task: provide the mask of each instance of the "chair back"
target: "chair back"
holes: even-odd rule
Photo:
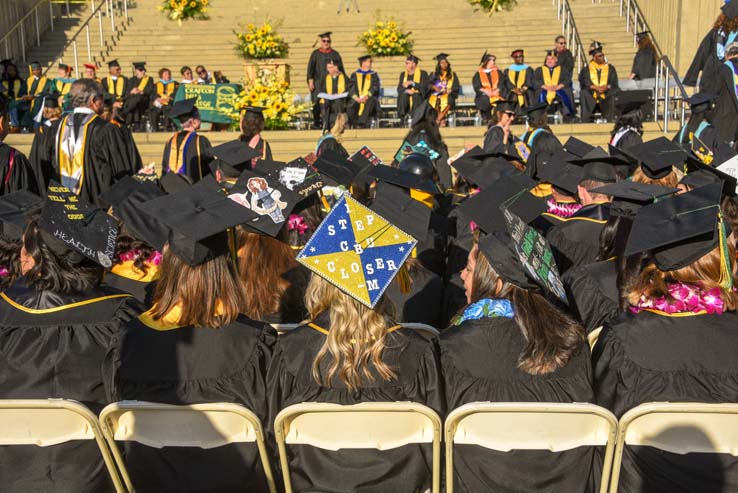
[[[437,337],[440,333],[438,329],[430,325],[422,323],[402,323],[401,326],[416,331],[421,335],[428,339],[432,339],[433,337]]]

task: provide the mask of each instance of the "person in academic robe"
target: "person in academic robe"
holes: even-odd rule
[[[738,300],[735,289],[735,247],[727,240],[720,213],[721,184],[714,184],[641,208],[637,215],[626,248],[626,253],[653,252],[651,260],[625,294],[630,306],[626,314],[605,325],[593,350],[592,360],[594,371],[596,404],[611,410],[618,418],[630,409],[647,402],[665,402],[735,403],[738,384],[738,366],[734,357],[738,344],[735,331]],[[643,447],[625,447],[618,490],[626,493],[648,491],[705,491],[726,492],[738,489],[738,459],[728,454],[697,453],[679,454]],[[654,224],[667,223],[670,228],[654,235]]]
[[[725,53],[727,45],[738,39],[738,3],[728,2],[721,7],[721,13],[716,20],[713,27],[704,38],[699,46],[691,64],[684,77],[683,85],[697,87],[699,78],[699,92],[718,94],[720,87],[720,68],[725,61]]]
[[[401,121],[405,119],[414,112],[417,107],[427,98],[428,92],[429,77],[427,72],[418,68],[419,58],[414,55],[407,55],[405,62],[405,69],[400,75],[397,90],[398,95],[397,104],[397,109],[398,117]]]
[[[526,161],[530,152],[526,144],[521,142],[519,138],[513,134],[510,128],[517,115],[516,108],[516,103],[504,100],[501,100],[496,104],[493,116],[490,120],[484,137],[483,148],[484,152],[491,152],[502,153],[514,156],[518,156],[522,162]]]
[[[559,65],[555,50],[547,51],[544,65],[535,69],[533,87],[535,91],[534,101],[537,103],[546,103],[549,107],[557,102],[558,109],[567,121],[575,115],[574,98],[571,86],[571,73]]]
[[[611,135],[609,144],[614,147],[620,149],[627,149],[643,143],[643,122],[644,118],[643,107],[647,102],[647,99],[637,98],[635,99],[627,97],[624,93],[615,107],[618,113]]]
[[[335,123],[335,119],[338,114],[346,112],[346,106],[349,86],[348,77],[340,70],[337,62],[330,59],[327,63],[327,70],[324,79],[318,82],[319,86],[319,95],[322,94],[332,96],[332,98],[324,97],[320,97],[319,102],[321,110],[321,118],[324,131],[330,128]]]
[[[212,146],[207,138],[197,133],[200,123],[199,112],[195,105],[197,98],[191,98],[174,103],[169,117],[178,119],[182,127],[181,131],[175,132],[165,145],[162,160],[162,176],[169,172],[179,173],[188,177],[193,182],[197,182],[205,176],[210,173],[209,160],[207,152]]]
[[[734,42],[726,47],[725,63],[717,70],[718,82],[718,95],[713,116],[713,120],[718,132],[718,137],[721,142],[733,143],[738,141],[738,118],[735,117],[738,112],[738,84],[736,81],[738,78],[738,42]]]
[[[517,254],[513,239],[504,231],[495,231],[480,236],[473,246],[462,274],[467,304],[451,321],[451,326],[442,333],[439,339],[447,411],[472,402],[593,402],[593,395],[590,356],[583,329],[579,324],[548,301],[538,284],[532,280]],[[561,452],[538,450],[515,450],[504,453],[473,445],[455,445],[453,477],[445,480],[454,482],[454,492],[503,491],[593,491],[595,447],[579,447]]]
[[[203,65],[199,65],[195,67],[195,72],[198,76],[197,83],[200,84],[213,84],[214,82],[212,75],[207,70]]]
[[[631,158],[631,162],[636,164],[630,180],[636,182],[660,185],[673,188],[677,186],[681,173],[677,170],[682,169],[690,154],[683,149],[663,136],[659,138],[630,148],[618,150],[624,155]]]
[[[634,57],[632,68],[628,78],[632,80],[640,80],[656,78],[657,58],[656,49],[651,39],[649,31],[644,31],[636,34],[638,49]]]
[[[117,107],[115,97],[109,94],[104,94],[104,108],[101,117],[116,127],[124,140],[129,160],[133,165],[133,172],[138,172],[143,166],[142,159],[134,138],[133,133],[129,127],[125,125],[124,119],[120,114],[121,109],[118,105]]]
[[[109,75],[102,79],[101,83],[105,94],[114,97],[114,104],[117,108],[122,109],[124,98],[126,94],[127,78],[121,74],[122,70],[120,65],[116,59],[108,62]]]
[[[0,84],[3,88],[0,93],[0,96],[4,96],[9,100],[8,107],[8,112],[10,127],[10,133],[19,133],[21,125],[19,111],[19,105],[25,102],[23,99],[27,94],[27,90],[26,81],[19,75],[17,65],[9,61],[5,61],[4,68],[4,72]]]
[[[26,190],[39,195],[44,188],[42,177],[35,170],[25,155],[16,149],[8,145],[3,142],[10,130],[8,105],[4,97],[0,96],[0,196],[5,195],[20,190]]]
[[[342,113],[337,115],[334,124],[328,133],[323,134],[318,141],[316,146],[315,155],[319,158],[324,152],[328,151],[335,152],[344,160],[349,159],[349,153],[342,144],[342,136],[349,122],[348,114]]]
[[[253,159],[251,163],[251,168],[255,167],[259,160],[265,160],[272,161],[273,157],[271,148],[269,142],[263,138],[262,134],[265,124],[263,113],[263,108],[255,107],[247,107],[242,110],[240,125],[241,133],[239,140],[247,143],[249,147],[257,152],[258,156]]]
[[[503,78],[504,86],[503,95],[506,100],[515,101],[520,109],[532,104],[535,100],[534,79],[534,71],[530,66],[524,63],[525,57],[524,49],[517,49],[510,54],[514,64],[505,69]]]
[[[159,278],[150,306],[136,318],[128,322],[107,355],[102,369],[106,379],[105,389],[110,401],[129,400],[149,401],[177,405],[204,403],[233,402],[247,407],[265,424],[267,418],[265,377],[276,335],[267,325],[244,316],[241,312],[246,300],[230,250],[229,236],[226,229],[253,217],[248,210],[201,181],[188,190],[148,201],[142,213],[154,216],[172,230],[162,255]],[[229,444],[206,449],[195,447],[157,448],[134,442],[125,442],[121,447],[132,483],[139,492],[177,491],[194,493],[250,491],[264,493],[268,490],[257,447],[254,443]]]
[[[525,116],[528,121],[528,129],[520,138],[521,142],[527,146],[527,150],[519,146],[518,152],[521,156],[527,151],[526,170],[527,174],[535,179],[541,162],[547,159],[554,154],[562,150],[562,146],[559,140],[556,138],[548,124],[547,103],[539,103],[525,108]]]
[[[690,116],[687,122],[676,134],[673,141],[686,149],[690,149],[698,153],[701,159],[705,160],[711,158],[714,154],[720,142],[718,130],[712,124],[713,117],[715,110],[715,101],[719,96],[707,93],[698,93],[686,100],[684,104],[689,104],[690,110]],[[704,151],[700,149],[704,147]]]
[[[3,377],[0,387],[0,399],[72,399],[88,406],[95,415],[109,402],[105,396],[101,367],[108,347],[119,334],[123,323],[137,315],[136,304],[131,295],[100,285],[104,267],[111,264],[117,228],[114,220],[58,183],[51,184],[41,215],[30,220],[23,234],[20,261],[22,277],[0,295],[0,342]],[[83,493],[95,493],[114,489],[95,440],[75,440],[67,443],[45,447],[22,445],[0,447],[0,488],[3,492],[54,491],[73,491]]]
[[[550,195],[546,197],[547,210],[534,220],[533,226],[545,236],[554,227],[563,223],[578,212],[582,207],[578,198],[578,189],[582,176],[582,168],[569,162],[574,157],[568,153],[559,151],[543,161],[541,167],[538,171],[538,177],[541,181],[539,185],[535,190],[540,192],[550,187]]]
[[[607,62],[601,46],[592,49],[589,53],[592,59],[587,66],[583,67],[579,75],[580,89],[581,122],[585,123],[591,122],[593,113],[599,108],[603,118],[609,121],[613,120],[615,94],[618,90],[618,77],[615,67]]]
[[[411,145],[416,145],[422,142],[438,155],[432,158],[433,164],[440,183],[444,191],[453,187],[451,170],[448,164],[448,149],[442,138],[437,121],[437,111],[426,102],[423,102],[413,110],[411,122],[411,128],[403,141]]]
[[[313,127],[316,129],[321,128],[321,108],[317,94],[321,92],[320,88],[327,75],[327,61],[334,60],[339,72],[344,73],[344,68],[341,56],[338,52],[331,47],[331,32],[325,32],[318,35],[320,47],[312,52],[307,65],[307,82],[313,104]],[[327,127],[324,123],[322,127]]]
[[[565,36],[561,35],[556,37],[555,42],[554,50],[557,57],[559,66],[570,74],[574,74],[575,65],[574,56],[567,46],[567,40]]]
[[[141,131],[141,118],[148,110],[154,89],[154,84],[152,78],[146,74],[145,62],[136,62],[134,65],[135,75],[127,80],[122,113],[126,120],[126,125],[133,125],[133,131]]]
[[[43,120],[43,124],[35,131],[29,156],[29,160],[38,180],[42,185],[38,192],[44,197],[51,178],[57,174],[53,167],[54,166],[56,141],[57,132],[61,123],[62,114],[62,110],[56,97],[51,97],[44,100]]]
[[[496,56],[485,51],[481,59],[479,69],[472,78],[472,83],[475,93],[475,106],[481,114],[483,122],[487,123],[491,120],[493,112],[498,102],[504,99],[501,93],[502,88],[503,76],[502,72],[496,64]]]
[[[119,129],[101,118],[104,105],[104,98],[101,86],[92,80],[81,79],[73,83],[69,96],[74,111],[61,120],[54,141],[52,168],[54,172],[53,179],[57,180],[80,196],[98,206],[98,196],[113,185],[113,183],[124,176],[135,172],[135,163],[131,161],[130,151]],[[43,156],[38,157],[42,160],[38,165],[43,165]]]
[[[69,94],[72,85],[77,79],[72,76],[73,67],[66,64],[61,63],[58,65],[57,76],[52,82],[53,84],[52,88],[54,96],[58,98],[58,101],[63,110],[66,111],[69,109]]]
[[[461,86],[457,74],[452,70],[450,62],[448,60],[449,54],[441,53],[434,58],[437,62],[435,71],[429,79],[429,105],[435,109],[438,113],[437,122],[440,126],[445,126],[447,117],[455,107],[456,102]]]
[[[84,79],[92,80],[98,83],[101,83],[101,80],[97,76],[97,68],[96,64],[90,63],[83,64],[84,70]]]
[[[354,291],[344,291],[322,277],[330,274],[313,272],[305,296],[309,316],[307,322],[279,337],[267,376],[270,418],[268,422],[271,428],[277,413],[291,405],[306,402],[323,402],[349,405],[364,402],[411,401],[427,406],[442,416],[444,411],[438,357],[435,344],[413,330],[398,324],[386,297],[380,297],[371,309],[354,297]],[[431,444],[410,444],[386,450],[364,449],[329,450],[305,445],[288,445],[289,461],[293,491],[357,491],[368,488],[388,493],[426,490],[431,484]],[[394,276],[390,275],[380,288],[384,290]],[[402,474],[397,473],[401,463]]]
[[[172,124],[168,116],[171,109],[175,93],[176,93],[179,83],[173,80],[171,76],[171,71],[167,68],[163,68],[158,71],[159,76],[159,80],[155,83],[151,98],[151,105],[149,111],[149,115],[153,131],[159,131],[159,123],[162,122],[162,131],[167,131]]]
[[[376,72],[372,70],[372,59],[371,55],[364,55],[358,58],[360,68],[351,74],[349,81],[349,100],[347,106],[347,113],[351,126],[357,128],[369,128],[371,120],[376,120],[380,108],[379,99],[381,87],[381,81],[379,76]]]
[[[39,62],[32,62],[29,66],[30,75],[26,80],[26,84],[27,92],[22,97],[16,109],[21,127],[37,129],[41,124],[41,119],[38,114],[42,109],[42,105],[45,98],[50,97],[51,89],[51,84],[47,77],[42,74],[42,68]]]
[[[193,72],[190,66],[184,66],[180,69],[180,73],[182,76],[181,84],[199,84],[193,77]]]

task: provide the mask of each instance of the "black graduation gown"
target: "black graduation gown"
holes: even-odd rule
[[[347,113],[352,126],[366,128],[372,118],[376,118],[380,107],[378,98],[381,90],[379,75],[373,71],[365,74],[360,71],[356,71],[349,77],[349,99],[347,105]],[[359,85],[360,78],[362,90],[366,84],[369,84],[368,94],[369,98],[364,104],[363,110],[360,103],[356,102],[353,98],[359,96],[361,92]],[[370,76],[367,82],[367,76]]]
[[[391,283],[384,294],[393,302],[399,321],[403,323],[423,323],[439,329],[444,327],[443,306],[444,285],[442,277],[421,265],[417,265],[409,271],[412,283],[408,293],[402,293],[398,282]]]
[[[693,136],[698,130],[701,123],[706,120],[699,118],[691,118],[676,134],[672,141],[681,145],[686,149],[691,149],[694,141]],[[714,152],[720,143],[719,132],[712,124],[705,126],[698,137],[700,142],[705,145],[709,151]]]
[[[440,183],[444,190],[446,190],[452,187],[452,178],[451,169],[448,163],[449,156],[447,147],[445,143],[442,143],[433,147],[425,131],[423,130],[411,134],[406,137],[407,144],[415,145],[422,141],[423,141],[430,147],[440,155],[433,161]]]
[[[622,134],[618,140],[618,141],[613,143],[614,136],[611,140],[611,144],[618,149],[622,149],[626,150],[631,147],[642,144],[643,140],[641,134],[635,130],[630,128]]]
[[[683,80],[684,85],[693,87],[697,86],[699,75],[702,73],[699,83],[699,92],[717,94],[720,88],[719,75],[720,67],[724,61],[717,58],[717,46],[719,37],[724,42],[726,37],[713,28],[706,35],[701,42],[691,64],[686,73]]]
[[[574,108],[574,97],[572,89],[572,74],[559,64],[561,68],[558,83],[564,85],[557,93],[554,102],[559,101],[560,104],[559,109],[565,115],[569,116],[575,112],[569,110]],[[534,100],[535,103],[547,101],[543,87],[545,83],[543,72],[544,68],[548,70],[548,67],[543,66],[535,69],[533,83],[533,87],[535,91]],[[559,92],[563,92],[568,100],[568,102],[563,99]]]
[[[596,108],[597,104],[590,88],[593,84],[590,74],[590,68],[588,63],[581,70],[579,76],[581,90],[580,95],[581,117],[582,122],[586,123],[590,122],[592,115]],[[609,64],[607,84],[611,88],[605,93],[605,97],[599,101],[600,110],[604,118],[608,120],[612,120],[614,115],[614,106],[615,94],[619,89],[617,72],[613,64]]]
[[[34,171],[29,161],[24,154],[17,150],[0,141],[0,195],[11,193],[20,190],[26,190],[38,194],[41,189],[46,190],[42,182]]]
[[[442,327],[446,327],[449,321],[467,302],[463,281],[460,277],[460,273],[467,264],[468,256],[474,245],[474,235],[470,226],[470,220],[456,208],[448,214],[450,229],[454,234],[449,238],[448,246],[445,278],[446,282],[443,307],[444,317]]]
[[[348,405],[364,402],[383,402],[412,401],[428,406],[443,416],[444,407],[437,351],[434,343],[410,329],[400,329],[388,334],[386,347],[381,358],[396,371],[397,379],[388,382],[378,377],[357,390],[350,391],[335,377],[329,388],[318,385],[312,377],[313,362],[327,336],[306,324],[281,336],[277,343],[267,379],[269,397],[270,427],[279,411],[291,405],[304,402],[324,402]],[[432,447],[428,444],[412,444],[384,451],[357,449],[331,451],[303,445],[288,446],[293,491],[402,493],[424,491],[431,484]],[[320,315],[313,323],[326,330],[330,325],[327,313]],[[330,364],[329,358],[323,362],[326,370]]]
[[[314,125],[318,127],[320,115],[319,100],[316,95],[320,92],[320,87],[321,83],[327,74],[327,63],[331,60],[335,61],[340,72],[344,73],[344,68],[340,54],[336,50],[330,49],[326,51],[321,49],[317,49],[312,52],[308,62],[307,71],[307,80],[313,79],[315,90],[311,92],[311,99],[313,106]]]
[[[332,100],[319,98],[321,110],[321,115],[324,129],[330,129],[333,125],[339,113],[344,113],[346,110],[346,104],[350,97],[346,97]],[[340,72],[335,76],[326,75],[326,77],[320,81],[316,82],[316,85],[319,86],[319,93],[323,92],[329,94],[340,94],[344,92],[348,92],[350,88],[349,78],[344,73]],[[339,90],[340,79],[343,78],[344,87],[344,91]],[[333,79],[331,82],[332,88],[328,87],[329,78]]]
[[[348,159],[350,156],[347,150],[343,146],[343,145],[336,140],[331,134],[327,134],[322,137],[320,142],[317,147],[316,152],[316,156],[320,157],[326,150],[330,150],[339,153],[343,159]]]
[[[416,91],[413,95],[408,95],[405,91],[410,88],[406,88],[402,85],[405,81],[406,72],[401,72],[399,78],[397,89],[398,94],[397,103],[397,110],[398,116],[401,120],[407,115],[411,115],[414,108],[421,104],[428,97],[429,77],[427,72],[416,67],[416,71],[420,70],[420,80],[412,86]],[[413,76],[408,76],[407,81],[413,81]]]
[[[598,255],[600,234],[609,217],[610,203],[604,204],[593,204],[583,207],[574,215],[550,230],[547,237],[554,254],[559,271],[563,275],[568,269],[582,265],[593,263]]]
[[[565,49],[562,53],[557,52],[558,63],[563,69],[567,70],[570,74],[574,73],[575,66],[575,62],[574,57],[572,53],[569,49]]]
[[[5,291],[0,299],[0,363],[3,369],[0,384],[0,399],[31,399],[64,398],[80,401],[97,414],[108,401],[105,396],[101,366],[107,350],[126,320],[135,317],[134,300],[130,296],[110,288],[98,287],[87,293],[61,294],[27,288],[22,278]],[[0,446],[0,489],[3,493],[54,492],[94,493],[114,490],[95,440],[71,442],[42,448],[34,445]]]
[[[534,84],[534,71],[529,65],[526,69],[519,71],[513,71],[509,68],[504,70],[501,84],[503,88],[502,92],[505,99],[511,101],[519,102],[518,96],[512,92],[513,88],[520,86],[521,80],[523,85],[526,89],[523,95],[524,99],[523,106],[528,106],[534,101],[535,93],[533,88]]]
[[[128,261],[114,265],[112,270],[105,273],[103,281],[106,285],[130,294],[144,306],[151,306],[151,301],[157,280],[159,276],[158,270],[158,266],[150,265],[146,274],[133,267],[133,261]]]
[[[56,180],[57,174],[54,167],[55,160],[56,138],[61,119],[49,122],[46,122],[37,129],[35,133],[29,157],[30,164],[37,176],[41,178],[43,186],[39,193],[45,197],[49,181],[53,176]]]
[[[733,311],[721,315],[669,316],[645,311],[638,314],[628,313],[604,327],[594,348],[592,357],[594,370],[596,403],[611,410],[618,417],[639,404],[655,401],[721,403],[738,403],[738,360],[735,356],[738,349],[738,316]],[[658,451],[648,447],[626,447],[624,455],[618,491],[629,493],[652,492],[728,492],[738,490],[738,458],[725,454],[709,454],[695,453],[681,455]]]
[[[189,135],[189,131],[179,131],[170,138],[164,148],[162,160],[162,175],[168,172],[177,172],[188,177],[194,182],[198,181],[211,172],[209,165],[210,159],[206,157],[206,151],[212,147],[210,141],[205,137],[194,132],[189,141],[185,143],[185,138]],[[175,149],[178,150],[178,156],[172,156],[171,151],[173,139],[176,139]]]
[[[526,163],[526,173],[533,178],[537,178],[538,169],[543,162],[559,151],[563,150],[563,146],[556,136],[549,131],[545,129],[533,135],[536,129],[531,128],[530,131],[525,133],[521,138],[531,150]]]
[[[447,87],[448,93],[447,103],[450,108],[449,111],[454,109],[456,105],[456,100],[459,94],[461,86],[458,75],[454,72],[452,72],[453,80],[452,78],[450,87]],[[439,84],[441,80],[441,74],[436,72],[431,76],[429,78],[429,85],[428,92],[429,104],[437,110],[439,114],[441,113],[442,103],[439,95],[437,98],[434,105],[431,98],[436,90],[436,84]]]
[[[641,80],[655,78],[656,74],[656,57],[654,52],[651,48],[638,49],[634,57],[631,73],[636,75],[635,80]]]
[[[530,375],[517,368],[518,357],[527,343],[513,318],[499,317],[469,320],[445,330],[440,337],[441,359],[448,412],[468,403],[481,401],[502,402],[552,402],[565,403],[593,401],[592,374],[588,348],[585,343],[566,367],[546,375]],[[488,491],[565,492],[596,491],[588,488],[594,457],[594,448],[582,447],[556,453],[545,451],[524,451],[498,452],[475,445],[455,445],[454,466],[454,491],[475,493]]]
[[[107,95],[113,96],[117,102],[122,102],[124,98],[125,94],[127,94],[126,90],[128,82],[128,78],[122,76],[118,76],[118,80],[121,79],[123,80],[119,90],[119,88],[117,80],[114,80],[109,76],[102,79],[101,83],[104,93]]]
[[[569,303],[570,313],[574,314],[582,323],[587,333],[603,325],[614,318],[620,313],[619,302],[619,295],[617,287],[617,266],[615,260],[608,260],[585,265],[570,269],[563,275],[562,280],[567,290],[567,296]]]
[[[487,129],[489,130],[485,133],[483,147],[484,152],[490,152],[503,153],[514,156],[518,155],[515,143],[520,140],[511,131],[508,137],[508,143],[504,144],[504,130],[499,125],[495,125]]]
[[[153,78],[148,75],[148,80],[144,86],[142,94],[131,94],[132,90],[139,87],[143,80],[136,77],[130,77],[126,82],[126,87],[123,107],[121,112],[121,116],[125,116],[126,124],[139,123],[142,115],[146,113],[149,107],[152,94],[154,93],[154,87]]]
[[[259,138],[255,145],[253,149],[261,154],[259,158],[265,160],[272,161],[273,159],[272,151],[269,142],[265,140],[261,134],[259,134]],[[250,143],[251,138],[242,135],[239,140]]]
[[[733,66],[738,67],[738,60],[735,59],[728,62],[731,66],[724,64],[719,67],[717,71],[719,89],[717,93],[719,97],[716,101],[712,119],[719,134],[719,140],[723,142],[733,142],[738,140],[738,118],[735,117],[738,113],[738,96],[736,96],[736,86],[734,80]]]
[[[141,321],[142,316],[126,324],[122,336],[105,358],[106,390],[111,401],[129,399],[180,405],[213,402],[232,402],[244,405],[251,410],[264,422],[267,416],[265,376],[276,334],[267,324],[240,316],[233,323],[216,329],[191,327],[155,329]],[[256,444],[232,444],[207,450],[191,447],[158,449],[126,441],[124,447],[128,471],[137,492],[267,492],[266,484]]]
[[[137,172],[143,167],[142,159],[130,128],[124,125],[122,125],[117,121],[111,121],[111,124],[117,127],[126,146],[129,161],[132,166],[131,172],[135,174]]]
[[[487,78],[490,88],[493,85],[491,73],[477,71],[472,78],[472,85],[475,92],[475,106],[481,113],[484,121],[488,121],[492,115],[492,104],[490,101],[490,97],[482,91],[484,87],[482,80],[483,76]],[[501,70],[497,70],[498,76],[498,82],[497,87],[499,90],[499,96],[502,97],[504,88],[503,81],[504,74]],[[485,74],[482,76],[481,73]]]

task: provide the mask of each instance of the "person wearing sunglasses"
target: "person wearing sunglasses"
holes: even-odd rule
[[[307,68],[307,81],[311,96],[311,100],[313,105],[313,124],[316,129],[321,128],[321,117],[320,98],[317,97],[321,85],[320,81],[325,81],[328,72],[327,67],[329,61],[333,61],[341,74],[345,72],[343,64],[340,54],[331,47],[331,32],[325,32],[318,35],[319,48],[315,49],[311,54]]]
[[[563,35],[559,35],[555,40],[554,52],[555,52],[558,59],[558,63],[562,68],[562,69],[567,71],[571,74],[573,74],[575,65],[573,54],[568,48],[568,44],[566,39]]]
[[[196,68],[196,73],[198,77],[197,82],[199,84],[212,84],[212,79],[211,74],[207,71],[205,67],[199,64]]]

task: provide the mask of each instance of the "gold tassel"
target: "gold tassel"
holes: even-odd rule
[[[731,290],[733,287],[733,276],[729,254],[727,235],[722,210],[720,210],[718,215],[719,221],[718,225],[720,238],[719,237],[720,258],[721,262],[720,287],[727,290]]]

